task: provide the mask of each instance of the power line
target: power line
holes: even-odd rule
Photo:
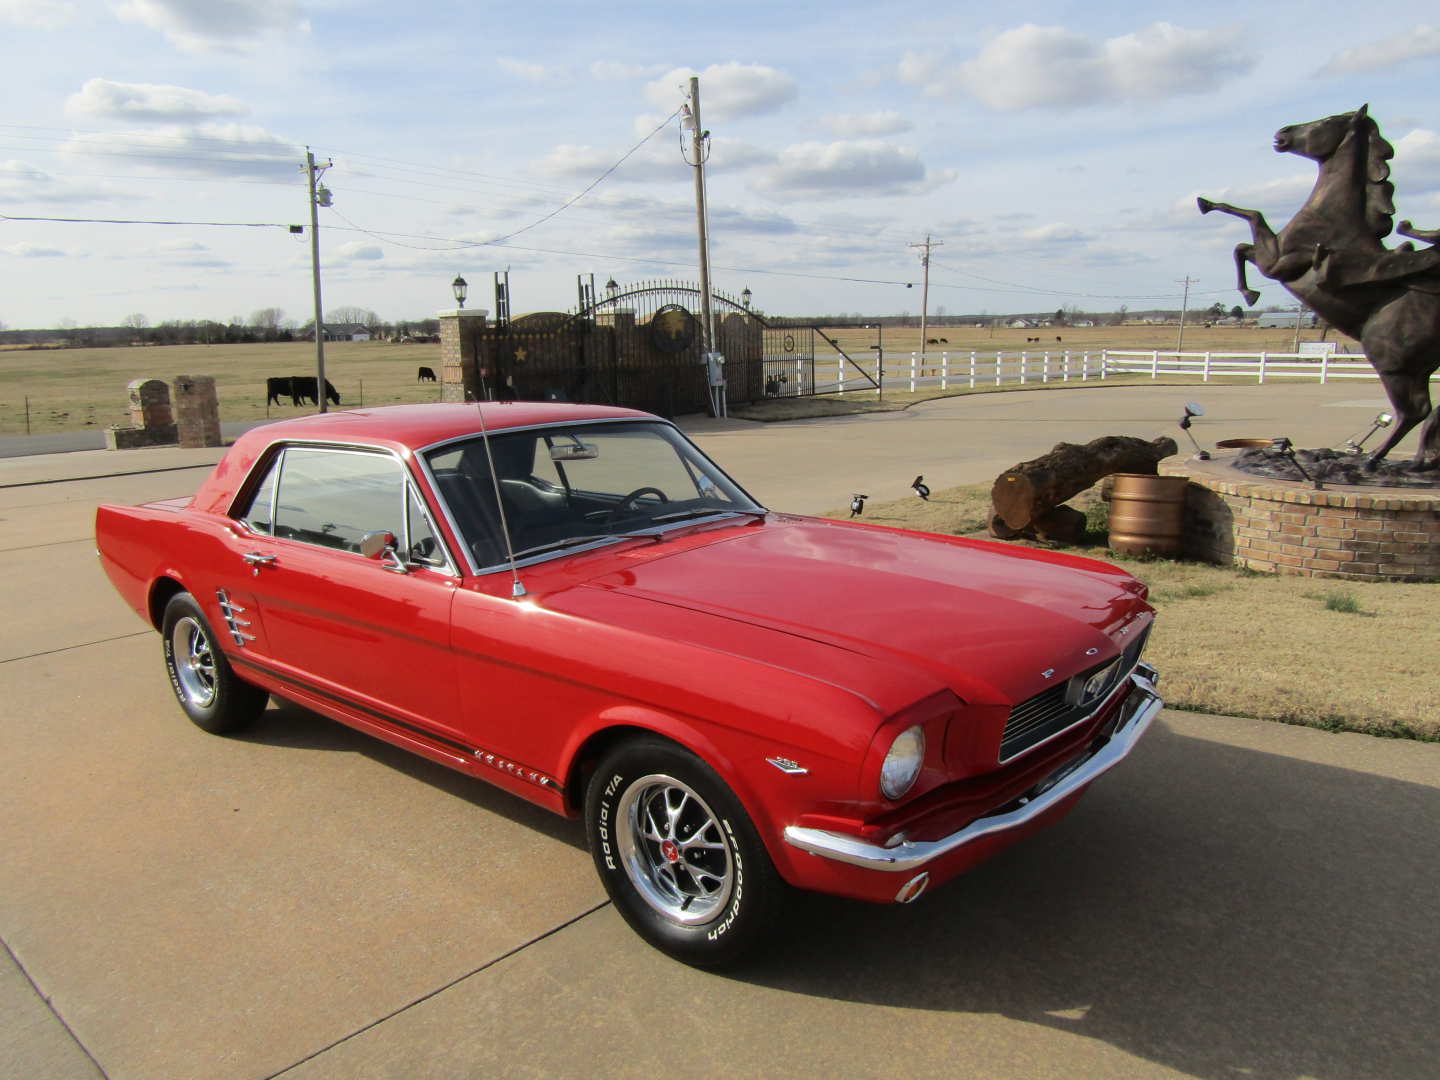
[[[233,222],[166,220],[80,218],[11,215],[0,213],[0,220],[60,223],[82,223],[127,224],[183,226],[233,227],[298,229],[302,226],[283,223]]]

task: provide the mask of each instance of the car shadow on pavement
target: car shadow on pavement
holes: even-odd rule
[[[567,820],[492,785],[404,750],[277,696],[272,696],[269,707],[253,725],[229,738],[278,748],[358,753],[411,778],[554,839],[586,851],[583,826],[577,821]]]
[[[1125,768],[1099,781],[1068,819],[909,906],[873,906],[823,897],[798,897],[780,944],[735,978],[790,992],[900,1008],[996,1014],[1103,1042],[1199,1078],[1425,1077],[1435,1076],[1435,1002],[1440,999],[1440,924],[1433,905],[1440,892],[1440,792],[1434,788],[1183,736],[1158,723]]]

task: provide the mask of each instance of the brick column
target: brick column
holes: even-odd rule
[[[129,410],[132,422],[132,428],[111,427],[105,430],[106,447],[111,450],[175,444],[178,438],[177,429],[172,413],[169,387],[165,382],[155,379],[135,379],[128,384]]]
[[[440,323],[441,373],[441,400],[445,402],[471,401],[480,399],[479,354],[486,327],[488,309],[456,309],[436,313]]]
[[[175,397],[180,447],[187,448],[217,447],[222,445],[217,397],[214,377],[181,375],[175,378]]]

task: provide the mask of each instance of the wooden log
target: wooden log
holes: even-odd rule
[[[1159,460],[1177,453],[1176,441],[1165,436],[1150,441],[1128,436],[1105,436],[1084,444],[1059,443],[1043,457],[1017,464],[1001,474],[992,487],[993,517],[1015,533],[1033,530],[1040,518],[1069,498],[1090,487],[1104,477],[1117,472],[1155,474]]]

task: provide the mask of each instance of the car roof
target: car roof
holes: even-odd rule
[[[235,494],[258,459],[275,443],[317,442],[379,446],[407,455],[436,444],[482,432],[482,427],[491,433],[546,425],[621,420],[659,420],[653,414],[627,408],[554,402],[516,402],[412,404],[341,410],[278,421],[257,427],[241,435],[197,493],[193,505],[198,509],[221,511]]]
[[[656,419],[652,414],[625,408],[555,402],[516,402],[413,404],[338,410],[280,421],[254,429],[239,441],[258,441],[268,445],[276,441],[354,441],[404,446],[414,450],[466,435],[481,433],[482,427],[492,432],[541,425],[615,419]]]

